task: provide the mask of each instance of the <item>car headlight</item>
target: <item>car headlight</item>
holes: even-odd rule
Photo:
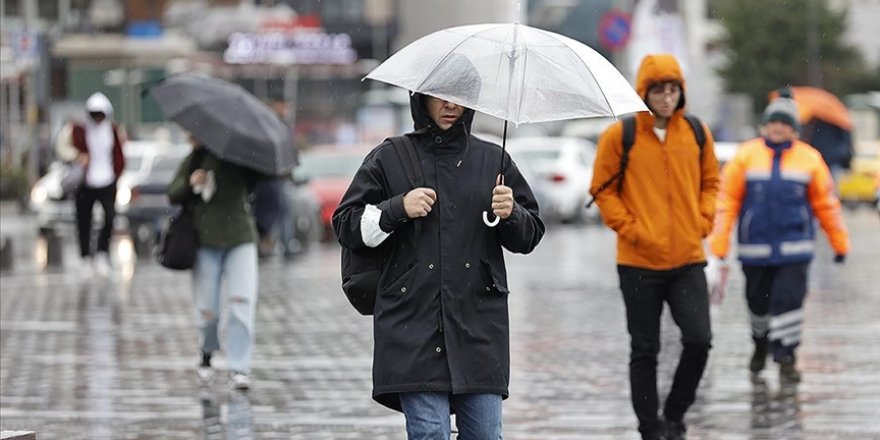
[[[116,203],[121,206],[127,206],[131,202],[132,194],[131,189],[125,186],[120,186],[117,191],[116,198]]]
[[[42,204],[47,201],[48,197],[48,192],[44,187],[40,186],[36,186],[32,188],[30,196],[31,201],[34,205],[38,205]]]

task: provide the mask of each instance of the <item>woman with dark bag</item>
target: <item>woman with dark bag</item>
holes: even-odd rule
[[[234,388],[244,390],[250,387],[249,377],[254,343],[254,319],[258,294],[256,228],[249,206],[248,199],[255,181],[260,176],[256,172],[221,160],[194,138],[189,137],[194,150],[183,161],[167,190],[167,195],[173,204],[191,204],[198,244],[193,272],[194,285],[193,292],[197,325],[200,331],[201,362],[195,372],[203,384],[209,384],[214,374],[211,364],[212,354],[220,349],[219,330],[222,281],[225,277],[228,303],[226,358],[230,374],[230,380]]]

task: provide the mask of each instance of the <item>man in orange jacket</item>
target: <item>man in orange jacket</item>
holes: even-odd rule
[[[627,155],[623,153],[624,125],[621,121],[611,126],[600,138],[591,189],[606,224],[617,232],[617,263],[631,341],[630,379],[633,406],[639,422],[639,429],[644,439],[682,439],[685,432],[683,416],[692,403],[706,364],[711,343],[711,334],[702,239],[710,232],[715,212],[715,200],[719,185],[718,166],[710,132],[703,124],[693,127],[685,117],[685,81],[677,62],[672,55],[649,55],[643,59],[637,77],[637,91],[652,112],[636,114],[633,144]],[[681,330],[683,349],[670,393],[665,402],[663,418],[658,415],[659,406],[656,379],[657,355],[660,349],[660,320],[664,301],[669,305],[673,318]],[[705,139],[702,148],[697,140],[697,129]],[[623,155],[627,157],[624,169],[621,165]],[[608,186],[615,179],[619,185]]]
[[[790,383],[799,382],[800,374],[795,368],[794,351],[800,341],[803,302],[806,295],[808,266],[813,256],[815,232],[814,216],[818,218],[836,255],[835,262],[842,263],[849,250],[849,240],[829,169],[816,149],[797,139],[799,128],[797,106],[790,97],[782,95],[767,106],[764,115],[763,137],[745,142],[724,169],[715,227],[709,241],[711,251],[717,258],[725,259],[730,249],[730,235],[734,220],[738,217],[738,254],[746,280],[746,293],[755,348],[749,367],[755,375],[764,369],[768,348],[772,348],[773,360],[780,364],[780,379]],[[710,275],[710,284],[714,287],[720,282]]]

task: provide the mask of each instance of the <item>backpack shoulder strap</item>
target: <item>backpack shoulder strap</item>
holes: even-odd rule
[[[404,167],[405,172],[410,183],[413,188],[423,186],[424,182],[420,160],[416,149],[409,137],[405,135],[388,138],[392,143],[399,158]]]
[[[424,179],[421,164],[417,150],[410,138],[406,135],[388,138],[392,143],[399,158],[404,167],[405,172],[412,188],[424,186]],[[414,224],[414,229],[413,244],[416,245],[417,239],[421,234],[421,230],[422,222],[417,220],[413,222]]]
[[[702,162],[702,155],[706,140],[706,135],[702,124],[699,118],[693,115],[689,114],[685,114],[684,116],[686,120],[687,120],[693,131],[700,150],[700,158]]]
[[[623,126],[622,143],[622,150],[620,162],[619,175],[617,186],[618,193],[621,192],[623,181],[629,158],[629,154],[634,144],[636,131],[636,120],[634,116],[628,116],[622,119]]]
[[[634,143],[635,131],[635,116],[629,116],[621,119],[623,125],[622,144],[622,150],[619,171],[603,183],[599,187],[592,195],[591,199],[585,206],[585,208],[590,208],[596,200],[596,196],[607,188],[617,180],[617,190],[619,194],[622,189],[622,180],[627,166],[629,153]]]

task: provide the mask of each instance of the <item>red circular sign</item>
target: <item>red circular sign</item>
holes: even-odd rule
[[[602,16],[597,31],[599,38],[600,44],[607,49],[612,51],[616,51],[625,47],[629,40],[631,35],[632,19],[628,13],[618,10],[610,10]]]

